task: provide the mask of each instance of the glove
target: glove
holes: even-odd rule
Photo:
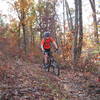
[[[58,51],[58,48],[55,50]]]
[[[57,53],[58,53],[58,48],[54,51]]]
[[[42,51],[43,55],[45,52],[43,49]]]

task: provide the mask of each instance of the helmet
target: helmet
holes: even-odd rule
[[[44,37],[49,37],[50,36],[50,32],[44,32]]]

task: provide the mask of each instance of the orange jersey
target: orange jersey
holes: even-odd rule
[[[50,37],[46,39],[42,39],[41,44],[42,46],[43,44],[44,49],[50,49],[51,47],[51,43],[55,41],[52,37]]]

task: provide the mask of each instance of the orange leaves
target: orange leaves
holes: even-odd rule
[[[21,10],[25,10],[26,7],[27,9],[28,4],[27,0],[18,0],[20,4],[20,8]]]
[[[66,60],[69,61],[71,60],[71,54],[72,50],[71,52],[72,48],[72,32],[67,32],[66,35],[65,40],[66,38],[65,42],[66,41],[65,45],[63,47],[63,54]]]
[[[31,25],[33,20],[35,20],[35,16],[34,15],[32,16],[27,17],[25,20],[24,19],[22,23],[28,24],[27,23],[30,25]]]
[[[20,20],[20,24],[28,24],[33,22],[34,19],[35,21],[35,14],[31,14],[33,13],[30,11],[34,11],[35,7],[34,9],[34,0],[17,0],[19,1],[15,2],[15,9],[17,13]]]
[[[14,37],[10,38],[10,46],[11,48],[14,47],[18,44],[17,37],[16,36],[12,36]]]
[[[15,2],[15,6],[18,10],[22,11],[27,12],[27,11],[32,3],[32,0],[19,0]]]

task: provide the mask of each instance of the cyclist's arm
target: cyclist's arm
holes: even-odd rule
[[[53,43],[56,49],[58,49],[58,48],[57,44],[54,40]]]
[[[56,41],[52,38],[51,37],[52,42],[54,45],[57,50],[58,48]]]
[[[44,40],[42,40],[41,43],[41,48],[43,52],[44,50],[44,46],[43,48]]]

